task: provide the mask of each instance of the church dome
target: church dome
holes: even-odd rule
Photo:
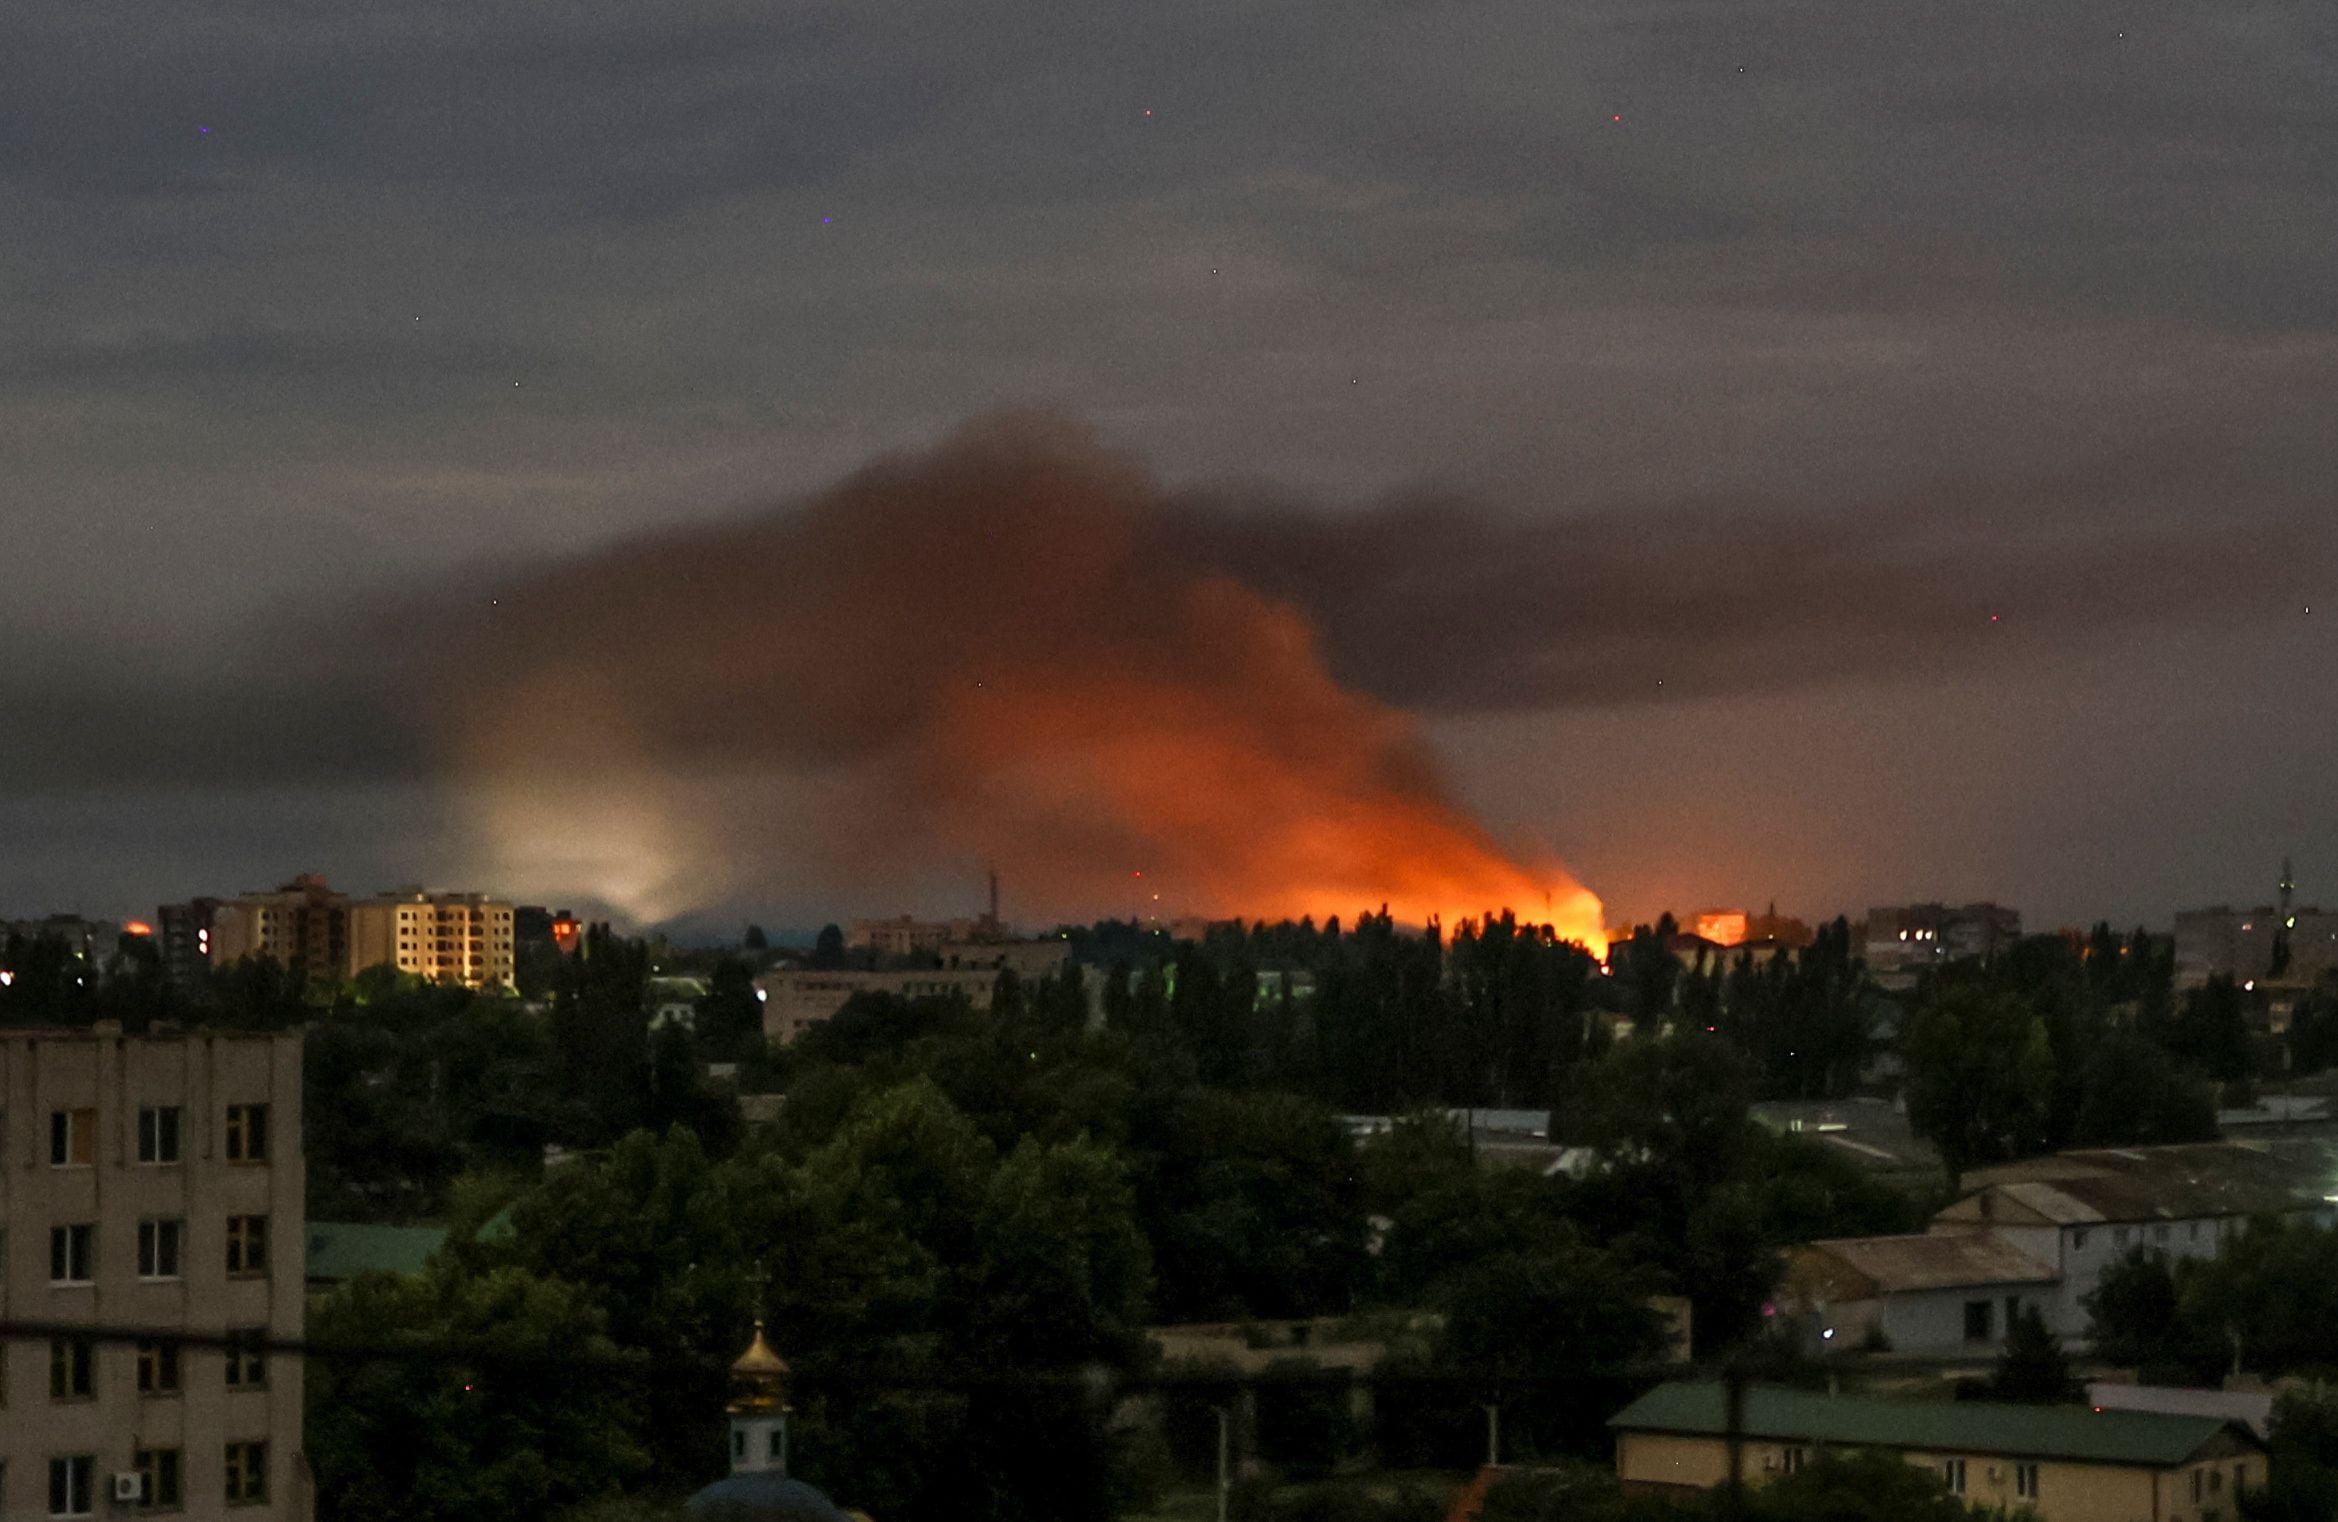
[[[849,1522],[849,1516],[818,1489],[774,1471],[738,1473],[712,1483],[691,1496],[685,1506],[689,1517],[707,1522]]]

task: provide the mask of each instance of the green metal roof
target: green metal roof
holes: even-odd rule
[[[445,1228],[436,1226],[397,1226],[311,1222],[307,1227],[306,1276],[310,1281],[341,1282],[367,1272],[418,1273],[446,1237]]]
[[[2220,1418],[2125,1411],[2097,1411],[2081,1406],[2029,1406],[1972,1402],[1899,1402],[1764,1386],[1747,1387],[1743,1426],[1748,1438],[1875,1448],[2004,1455],[2162,1468],[2184,1463],[2214,1438],[2231,1429],[2252,1447],[2262,1447],[2244,1430]],[[1672,1382],[1655,1388],[1611,1419],[1609,1425],[1620,1430],[1724,1436],[1726,1399],[1719,1383]]]

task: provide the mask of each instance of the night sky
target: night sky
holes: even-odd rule
[[[603,884],[511,875],[395,694],[412,651],[459,621],[495,661],[492,599],[556,561],[757,515],[1007,407],[1068,418],[1155,473],[1179,555],[1303,609],[1343,682],[1420,713],[1461,794],[1503,838],[1551,847],[1620,914],[1771,901],[1807,916],[1914,898],[1998,898],[2041,927],[2265,896],[2290,854],[2305,898],[2338,904],[2338,585],[2338,11],[2325,4],[1789,3],[981,5],[408,3],[308,12],[198,0],[161,8],[100,0],[12,17],[0,89],[0,914],[143,912],[162,898],[250,889],[313,866],[360,890],[419,880],[594,904]],[[784,858],[672,912],[783,923],[971,903],[975,869],[942,853],[887,881],[842,883]]]

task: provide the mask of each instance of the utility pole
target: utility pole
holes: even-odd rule
[[[1218,1422],[1217,1463],[1217,1522],[1228,1522],[1231,1480],[1230,1407],[1219,1405],[1216,1409]]]
[[[1500,1406],[1494,1403],[1488,1403],[1483,1406],[1487,1419],[1487,1450],[1486,1465],[1489,1469],[1499,1466]]]

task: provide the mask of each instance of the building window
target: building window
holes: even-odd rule
[[[1792,1474],[1802,1469],[1805,1459],[1805,1449],[1790,1446],[1782,1449],[1780,1459],[1780,1470],[1786,1474]]]
[[[267,1496],[266,1470],[267,1446],[265,1442],[232,1442],[226,1445],[226,1500],[231,1505],[253,1504],[266,1501]]]
[[[2039,1494],[2039,1467],[2037,1463],[2016,1463],[2014,1470],[2017,1497],[2035,1500]]]
[[[2196,1469],[2191,1472],[2190,1480],[2191,1498],[2194,1503],[2202,1501],[2204,1490],[2204,1478],[2202,1472]]]
[[[262,1162],[268,1159],[268,1105],[264,1103],[229,1105],[226,1112],[225,1156],[231,1162]]]
[[[2208,1490],[2212,1495],[2221,1493],[2223,1485],[2223,1475],[2220,1469],[2210,1469],[2207,1478]]]
[[[783,1458],[784,1428],[775,1427],[768,1433],[767,1458],[775,1463]]]
[[[2235,1463],[2233,1477],[2233,1487],[2236,1493],[2246,1488],[2246,1463]]]
[[[747,1448],[747,1434],[744,1427],[733,1431],[733,1443],[734,1459],[744,1460]]]
[[[1994,1305],[1989,1300],[1975,1300],[1964,1303],[1964,1337],[1967,1342],[1986,1342],[1992,1339]]]
[[[138,1161],[147,1164],[175,1164],[181,1160],[182,1109],[178,1106],[142,1107],[139,1113]]]
[[[262,1329],[252,1329],[233,1335],[226,1352],[225,1383],[230,1389],[264,1389],[267,1383],[266,1356],[264,1350],[266,1332]]]
[[[91,1284],[94,1278],[94,1225],[90,1223],[51,1227],[50,1283],[55,1286]]]
[[[76,1339],[52,1339],[51,1343],[50,1388],[52,1401],[74,1401],[90,1399],[94,1394],[94,1346],[90,1342]]]
[[[2123,1249],[2128,1246],[2130,1234],[2128,1227],[2121,1226],[2114,1229],[2114,1248]]]
[[[2196,1221],[2188,1224],[2188,1239],[2196,1243],[2200,1237],[2200,1223]]]
[[[136,1346],[138,1391],[146,1395],[166,1395],[179,1393],[181,1389],[180,1350],[177,1342],[142,1340]]]
[[[141,1280],[169,1280],[181,1277],[180,1259],[184,1235],[184,1221],[175,1219],[154,1219],[139,1222],[138,1271]]]
[[[268,1263],[268,1217],[262,1215],[230,1216],[227,1225],[227,1272],[231,1275],[257,1275],[266,1273]]]
[[[176,1511],[182,1506],[182,1468],[181,1451],[177,1449],[139,1449],[134,1452],[133,1466],[142,1479],[139,1509],[150,1511]]]
[[[49,1460],[48,1513],[51,1518],[87,1517],[94,1514],[95,1456],[77,1455],[53,1458]]]
[[[2082,1250],[2086,1247],[2089,1233],[2085,1228],[2073,1229],[2071,1236],[2071,1244],[2073,1251]]]
[[[50,1163],[52,1167],[93,1166],[96,1152],[97,1112],[92,1108],[52,1111],[50,1133]]]
[[[1962,1496],[1966,1489],[1966,1461],[1960,1457],[1943,1461],[1941,1468],[1941,1474],[1944,1485],[1951,1494]]]

